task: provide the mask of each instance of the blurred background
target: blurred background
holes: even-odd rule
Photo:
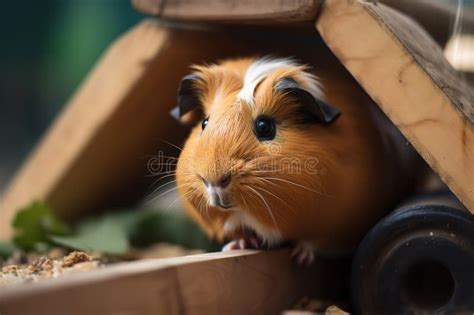
[[[61,109],[77,88],[103,52],[112,41],[140,20],[143,16],[133,9],[129,0],[31,0],[27,1],[3,1],[0,13],[0,67],[2,74],[0,78],[0,195],[8,181]]]
[[[58,113],[77,88],[100,56],[111,42],[144,17],[132,8],[129,0],[47,0],[37,1],[28,1],[3,1],[0,16],[0,68],[2,72],[0,79],[0,195],[8,181],[34,146]],[[448,48],[451,61],[458,64],[458,68],[463,68],[463,59],[470,59],[472,65],[473,37],[465,41],[452,41]],[[462,28],[462,18],[456,25],[456,17],[453,15],[453,32],[459,31],[473,34],[474,30],[467,30]],[[461,3],[465,8],[474,7],[474,0],[444,0],[457,4]],[[469,45],[471,50],[460,49],[460,45]],[[462,51],[467,51],[467,56],[462,55]]]

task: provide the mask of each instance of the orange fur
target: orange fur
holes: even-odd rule
[[[383,143],[384,133],[376,128],[373,105],[363,91],[350,80],[333,74],[328,70],[317,74],[324,82],[325,99],[342,112],[341,117],[332,125],[312,124],[302,124],[295,119],[296,102],[288,96],[274,91],[273,87],[276,81],[284,77],[291,77],[300,83],[305,78],[300,75],[309,69],[303,66],[294,66],[274,71],[256,87],[253,105],[238,101],[237,95],[242,87],[244,74],[254,58],[228,60],[215,65],[193,67],[202,79],[198,86],[205,116],[210,118],[208,125],[203,132],[200,125],[193,129],[182,151],[177,167],[177,183],[186,209],[212,236],[234,238],[239,234],[240,228],[230,232],[224,229],[225,223],[235,211],[240,211],[258,221],[262,227],[278,231],[282,239],[310,241],[319,248],[342,250],[352,248],[371,225],[389,210],[400,196],[402,183],[411,171],[396,164],[397,154],[396,147],[389,153]],[[209,206],[205,188],[199,176],[207,178],[212,182],[230,170],[233,176],[229,188],[236,210],[226,210]],[[277,123],[277,134],[274,140],[261,142],[255,137],[252,127],[253,119],[262,114],[273,117]],[[316,164],[309,173],[304,167],[309,160]]]

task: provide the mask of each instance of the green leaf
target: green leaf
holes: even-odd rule
[[[1,241],[0,242],[0,257],[4,257],[5,258],[10,256],[18,249],[13,242]]]
[[[139,246],[146,246],[158,242],[164,242],[178,244],[188,248],[201,249],[209,251],[219,250],[220,246],[210,240],[208,236],[193,222],[189,218],[183,214],[178,212],[169,212],[154,210],[142,211],[138,212],[136,222],[129,231],[132,244]]]
[[[126,231],[122,225],[112,218],[108,216],[106,216],[99,218],[89,219],[79,224],[77,234],[70,236],[50,236],[49,239],[55,243],[64,246],[75,249],[87,251],[96,251],[112,255],[123,255],[128,251],[129,245]]]
[[[46,204],[39,202],[34,202],[29,206],[22,209],[17,213],[12,223],[15,230],[14,243],[25,250],[30,250],[39,247],[45,247],[41,245],[46,243],[49,235],[64,235],[70,233],[70,229],[68,225],[55,216],[52,210]]]

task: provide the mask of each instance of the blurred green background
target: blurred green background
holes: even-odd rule
[[[0,67],[2,74],[0,78],[0,193],[13,173],[76,89],[97,60],[111,42],[141,19],[142,15],[132,8],[130,0],[31,0],[29,1],[3,1],[0,16]]]

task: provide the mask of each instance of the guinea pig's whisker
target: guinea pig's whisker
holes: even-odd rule
[[[181,198],[184,199],[191,194],[195,192],[192,190],[190,190],[190,191],[184,194],[185,195],[178,196],[178,197],[174,199],[174,201],[169,204],[167,208],[168,209]]]
[[[256,163],[258,164],[259,161],[264,160],[264,161],[267,160],[276,160],[275,157],[264,156],[261,156],[257,157],[247,161],[247,165],[252,165]]]
[[[152,193],[154,193],[159,190],[165,186],[170,185],[168,184],[176,183],[176,179],[174,180],[168,181],[158,186],[157,188],[153,189]],[[161,178],[154,182],[156,183],[160,180],[164,178],[165,177]],[[167,176],[169,176],[168,174]]]
[[[209,210],[210,210],[209,206],[204,197],[204,195],[200,195],[200,198],[197,207],[195,208],[202,211],[206,217],[209,217]],[[204,210],[203,212],[201,208],[201,207],[203,206]]]
[[[202,203],[204,199],[205,198],[201,195],[199,198],[199,199],[196,209],[200,210],[201,208]]]
[[[162,139],[161,140],[161,141],[181,151],[182,151],[183,148],[176,145],[166,140]]]
[[[287,206],[291,212],[294,212],[294,210],[288,203],[278,196],[271,192],[267,190],[262,187],[257,187],[264,192],[265,192],[271,195],[279,200]]]
[[[177,182],[176,180],[174,180],[164,183],[158,187],[153,190],[150,194],[151,195],[155,194],[156,193],[163,188],[168,185],[173,184]]]
[[[157,173],[155,176],[164,175],[174,173],[176,173],[176,170],[169,170],[169,171]]]
[[[280,185],[265,178],[261,177],[257,177],[258,179],[263,181],[265,183],[270,184],[279,188],[281,188],[281,185]],[[264,190],[273,195],[286,204],[290,210],[290,211],[294,212],[294,208],[289,205],[288,203],[278,196],[274,194],[269,191],[265,190],[264,188],[260,187],[260,189]]]
[[[175,172],[171,172],[173,173],[170,173],[164,176],[162,176],[154,181],[150,186],[151,187],[153,186],[162,180],[166,178],[173,177],[175,174]]]
[[[277,187],[281,188],[281,185],[278,184],[272,181],[271,181],[264,177],[258,176],[256,176],[257,179],[262,180],[267,183]]]
[[[252,167],[248,168],[248,171],[250,171],[258,173],[262,173],[281,172],[286,172],[286,171],[294,169],[295,168],[289,167],[285,164],[279,164],[271,165],[271,161],[270,164],[270,166],[268,163],[262,167],[261,167],[257,165],[254,167]]]
[[[269,214],[271,218],[272,219],[276,229],[279,230],[279,228],[277,224],[274,216],[271,210],[269,205],[265,199],[262,195],[261,193],[260,193],[255,189],[248,185],[246,185],[246,187],[253,191],[259,198],[263,201],[264,205],[268,211]]]
[[[326,197],[334,198],[334,196],[333,195],[329,195],[320,191],[315,190],[309,187],[305,186],[301,184],[296,183],[292,181],[280,178],[272,177],[266,177],[266,179],[271,180],[273,179],[274,180],[282,181],[305,189],[313,192],[317,193]]]
[[[280,159],[276,157],[262,156],[261,156],[248,161],[247,160],[247,165],[251,166],[256,165],[257,165],[258,167],[259,163],[266,162],[265,165],[266,167],[269,161],[271,162],[274,161],[278,162]]]
[[[208,204],[203,196],[201,197],[203,198],[201,198],[203,202],[205,209],[206,216],[209,217],[210,215],[210,208],[209,204]]]
[[[170,189],[152,198],[149,202],[152,202],[169,193],[182,187],[189,186],[188,184],[184,184],[177,186]]]
[[[239,195],[240,199],[246,208],[249,209],[247,202],[243,196],[242,192],[241,194],[240,192]]]

